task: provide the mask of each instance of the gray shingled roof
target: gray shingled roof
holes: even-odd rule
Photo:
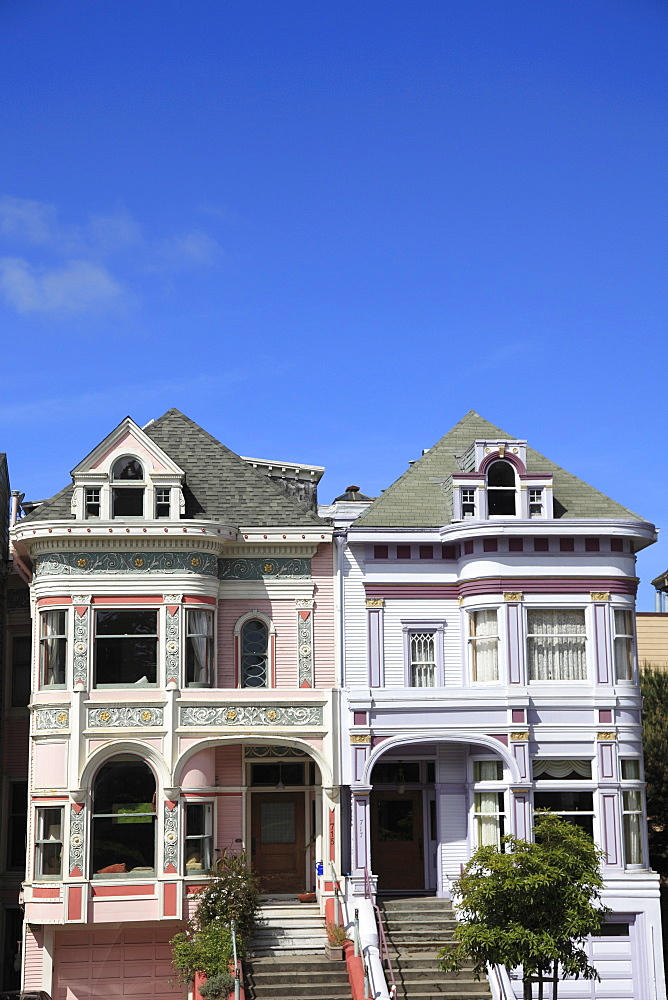
[[[514,440],[513,436],[490,423],[472,409],[425,454],[417,461],[376,500],[354,523],[355,527],[436,527],[452,522],[452,475],[461,470],[455,456],[461,456],[477,439],[499,439]],[[526,448],[527,471],[553,473],[555,518],[643,519],[638,515],[622,506],[535,451]]]
[[[177,409],[171,409],[145,428],[144,432],[185,471],[185,518],[201,516],[248,528],[270,525],[289,527],[310,527],[328,524],[288,495],[265,475],[255,469]],[[69,485],[24,518],[23,522],[69,518],[73,486]]]

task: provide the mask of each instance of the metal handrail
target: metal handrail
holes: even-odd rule
[[[240,969],[237,952],[235,920],[232,920],[230,925],[231,929],[234,969],[234,994],[235,1000],[240,1000]]]
[[[333,861],[329,860],[329,864],[331,873],[335,904],[335,922],[338,923],[342,916],[342,912],[340,900],[341,894],[340,880],[337,875],[335,866]]]
[[[373,888],[368,868],[365,867],[364,872],[365,897],[371,901],[376,917],[376,921],[378,929],[381,960],[385,961],[390,974],[391,984],[389,992],[392,999],[396,998],[397,992],[397,986],[396,981],[383,924],[382,915],[373,897]]]

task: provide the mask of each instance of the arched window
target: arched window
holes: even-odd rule
[[[143,486],[118,485],[112,487],[112,517],[117,518],[140,517],[144,516],[144,498],[145,490]],[[135,458],[131,456],[125,456],[120,458],[113,464],[112,477],[112,483],[143,482],[144,478],[144,470],[142,464]]]
[[[119,874],[143,877],[155,874],[156,781],[153,772],[145,762],[133,756],[126,755],[113,758],[101,767],[94,781],[92,826],[91,873],[93,878],[106,877]]]
[[[487,475],[487,503],[489,516],[516,516],[516,481],[515,468],[507,461],[496,461],[490,465]]]
[[[266,623],[258,618],[251,618],[243,623],[240,633],[240,686],[247,688],[261,688],[269,686],[269,631]]]

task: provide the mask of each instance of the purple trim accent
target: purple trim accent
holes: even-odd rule
[[[473,554],[474,550],[474,545],[473,540],[466,540],[464,543],[464,554]]]
[[[514,743],[512,749],[518,768],[520,775],[523,780],[526,780],[528,776],[528,741],[526,742],[522,742]]]
[[[389,558],[389,545],[378,544],[374,546],[374,559],[385,559]]]
[[[503,745],[508,746],[508,736],[505,734],[488,734],[490,737],[495,739],[502,743]]]
[[[571,552],[575,551],[574,538],[559,538],[560,550],[562,552]]]
[[[353,717],[354,725],[368,725],[368,713],[364,711],[353,711]]]
[[[498,552],[498,542],[496,538],[483,538],[483,552]]]
[[[607,865],[619,865],[617,814],[617,794],[602,794],[602,834],[603,848],[607,856]]]
[[[614,745],[607,743],[603,743],[599,745],[599,764],[601,777],[607,779],[614,779],[615,775],[614,761],[615,763]]]
[[[384,683],[383,613],[382,609],[368,609],[367,617],[368,621],[368,655],[369,685],[376,688],[383,687]]]
[[[367,755],[367,746],[356,746],[353,748],[354,754],[354,769],[355,781],[361,781],[364,775],[364,771]]]
[[[596,552],[600,551],[600,542],[598,538],[585,538],[585,552]]]
[[[498,461],[506,461],[513,466],[516,472],[521,475],[526,474],[526,467],[522,461],[516,455],[506,452],[501,456],[498,451],[484,456],[479,465],[478,472],[478,476],[485,474],[488,466]],[[531,478],[535,478],[536,474],[532,473]],[[458,476],[453,477],[458,479]]]
[[[509,552],[523,552],[524,549],[523,544],[523,538],[509,537],[508,541],[509,545]]]
[[[607,604],[594,604],[594,628],[596,667],[596,675],[598,684],[607,684],[612,682],[610,649],[609,648]]]
[[[541,538],[533,538],[533,546],[534,552],[549,552],[549,538],[539,537]]]
[[[352,845],[355,869],[363,869],[368,867],[369,863],[367,844],[369,798],[368,793],[364,795],[353,795],[352,812]]]
[[[507,658],[510,684],[521,684],[522,676],[520,646],[521,642],[521,612],[519,604],[508,604],[507,609]]]
[[[396,551],[396,559],[411,559],[411,546],[406,544],[402,544],[397,546]]]
[[[442,559],[458,559],[457,545],[442,545],[442,553],[441,555]]]
[[[514,831],[515,835],[518,839],[525,840],[529,839],[528,806],[528,793],[512,794],[512,806],[514,814]]]
[[[365,593],[368,598],[421,599],[451,599],[489,594],[500,594],[506,591],[516,591],[537,594],[588,594],[592,591],[606,591],[611,593],[635,595],[638,584],[638,578],[554,577],[511,577],[505,578],[492,577],[449,584],[432,584],[428,583],[406,584],[385,583],[381,584],[365,584]]]
[[[377,736],[372,736],[372,748],[378,745],[390,737],[386,735],[381,735]]]
[[[620,538],[613,537],[610,541],[610,545],[611,551],[616,552],[624,552],[624,540]]]
[[[419,559],[434,559],[434,545],[419,545]]]
[[[608,709],[599,709],[599,724],[613,724],[613,714],[612,710]]]
[[[524,709],[512,709],[512,723],[526,723],[526,713]]]

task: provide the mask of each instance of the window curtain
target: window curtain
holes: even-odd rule
[[[482,792],[475,794],[474,804],[478,829],[478,846],[498,846],[499,840],[499,797],[497,792]]]
[[[585,637],[585,618],[583,610],[530,610],[527,614],[529,674],[531,680],[586,680]]]
[[[614,614],[615,622],[615,632],[614,649],[616,681],[623,680],[627,681],[632,679],[633,655],[633,617],[631,612],[615,610]]]
[[[499,763],[495,760],[491,760],[487,761],[476,761],[476,780],[483,781],[494,781],[499,780]]]
[[[641,791],[623,791],[625,853],[627,865],[642,865],[642,835],[641,831],[642,807]]]
[[[210,611],[190,610],[189,615],[189,638],[192,656],[192,672],[191,683],[208,684],[210,680],[209,675],[209,651],[212,632],[212,616]]]
[[[592,775],[591,761],[587,760],[561,760],[537,759],[533,761],[533,776],[537,777],[545,774],[556,779],[561,779],[574,772],[586,779],[591,779]]]
[[[473,680],[481,682],[488,682],[498,680],[498,634],[497,611],[493,609],[473,612],[470,619],[470,635],[471,633]]]
[[[427,633],[412,633],[411,638],[411,649],[412,687],[434,687],[436,678],[435,647],[434,632]]]

